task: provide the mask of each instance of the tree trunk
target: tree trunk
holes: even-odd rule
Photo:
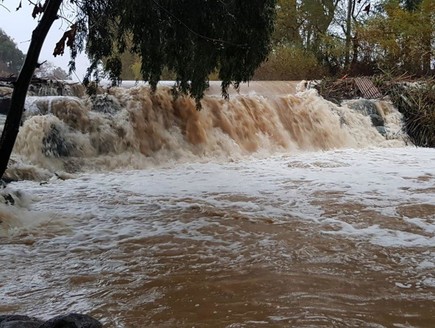
[[[53,23],[57,18],[58,11],[63,0],[46,0],[47,5],[39,23],[33,32],[31,41],[25,61],[14,87],[9,110],[0,141],[0,178],[3,176],[10,158],[18,133],[21,121],[28,88],[38,62],[38,59],[45,39]]]
[[[345,43],[345,62],[344,64],[346,69],[348,69],[350,60],[351,39],[351,33],[353,8],[353,0],[348,0],[347,16],[346,21]]]

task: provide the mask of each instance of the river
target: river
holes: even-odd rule
[[[140,88],[112,90],[104,111],[91,110],[90,102],[72,97],[29,98],[27,118],[23,124],[8,175],[25,180],[9,184],[3,192],[13,196],[15,205],[0,204],[0,313],[24,313],[45,318],[68,312],[89,313],[110,327],[434,327],[435,320],[435,149],[414,148],[401,132],[400,115],[387,103],[376,103],[389,133],[382,135],[372,125],[370,118],[344,105],[340,106],[324,101],[311,90],[297,93],[297,86],[287,94],[279,86],[265,84],[241,95],[233,95],[229,102],[208,94],[199,113],[187,99],[171,100],[166,91],[153,96]]]

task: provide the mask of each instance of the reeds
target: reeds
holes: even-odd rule
[[[380,79],[376,80],[376,84],[383,93],[388,95],[396,108],[401,112],[404,117],[405,129],[412,142],[417,146],[426,147],[435,147],[435,82],[434,78],[422,80],[413,80],[408,77],[401,76],[400,78],[393,79],[388,81]]]

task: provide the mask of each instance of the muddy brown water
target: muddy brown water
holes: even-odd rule
[[[72,311],[88,313],[103,321],[106,327],[432,327],[435,323],[435,219],[434,168],[429,165],[435,152],[404,148],[392,150],[343,151],[331,153],[247,160],[230,164],[188,164],[182,167],[104,174],[86,174],[66,181],[56,180],[43,185],[30,182],[16,184],[35,197],[30,208],[39,215],[39,223],[33,226],[27,221],[1,238],[0,313],[16,312],[48,317],[52,315]],[[428,160],[411,170],[412,162],[422,155]],[[361,187],[354,185],[362,176]]]

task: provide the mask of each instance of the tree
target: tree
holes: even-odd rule
[[[55,80],[66,80],[70,79],[67,73],[61,68],[56,66],[51,62],[43,62],[35,71],[35,75],[39,78]]]
[[[19,72],[20,68],[23,63],[24,59],[24,55],[17,47],[16,43],[0,28],[0,75],[7,75],[16,74]]]
[[[336,8],[339,0],[303,0],[301,7],[305,23],[303,26],[303,32],[305,40],[306,45],[308,49],[316,49],[318,46],[323,35],[325,35],[333,20]]]
[[[340,28],[344,37],[344,50],[343,67],[349,72],[351,64],[356,64],[358,57],[358,52],[359,48],[358,41],[358,35],[357,30],[358,26],[364,25],[369,16],[373,10],[372,5],[374,1],[370,0],[347,0],[339,3],[338,4],[337,14],[335,18],[335,25]]]
[[[228,87],[232,84],[237,88],[240,82],[248,81],[253,75],[255,70],[266,57],[270,49],[270,39],[273,29],[273,21],[275,13],[275,0],[221,0],[217,1],[195,0],[60,0],[48,0],[35,3],[34,14],[42,17],[33,33],[27,56],[14,88],[9,112],[0,141],[0,176],[4,175],[19,129],[27,90],[36,66],[41,47],[52,24],[58,17],[59,8],[64,1],[75,5],[77,12],[77,19],[56,45],[54,55],[63,55],[66,46],[71,49],[72,58],[70,69],[74,69],[74,60],[78,51],[83,50],[86,39],[86,50],[91,61],[86,81],[97,74],[102,59],[106,57],[106,66],[115,84],[123,70],[119,56],[127,50],[141,57],[141,76],[155,89],[165,66],[176,74],[176,83],[174,90],[194,97],[198,104],[207,86],[208,76],[216,70],[222,82],[222,93],[226,96]],[[131,46],[127,46],[127,38],[131,38]]]
[[[320,66],[332,66],[329,59],[329,53],[325,50],[329,45],[324,41],[329,41],[329,37],[328,32],[335,16],[337,6],[340,0],[277,0],[277,15],[275,23],[275,30],[273,36],[273,44],[274,48],[267,62],[263,64],[256,74],[256,78],[280,79],[285,78],[295,79],[302,78],[318,78],[323,76],[326,71]]]
[[[302,45],[302,37],[300,33],[300,30],[304,22],[300,9],[300,5],[297,0],[277,0],[277,13],[275,23],[275,29],[273,37],[274,46],[288,46],[292,47],[296,46],[301,47]]]
[[[433,43],[435,40],[435,2],[432,0],[411,1],[385,0],[382,7],[383,11],[369,20],[365,26],[360,28],[359,33],[362,45],[383,70],[393,71],[397,74],[401,74],[405,73],[419,75],[430,75],[434,56]]]
[[[403,0],[403,5],[405,10],[412,11],[416,10],[422,2],[422,0]]]
[[[176,74],[176,90],[192,95],[198,102],[207,87],[207,76],[217,69],[222,83],[223,94],[233,80],[236,85],[240,82],[249,80],[253,75],[255,69],[266,57],[270,49],[269,41],[273,28],[273,20],[275,9],[275,0],[234,1],[230,0],[213,1],[195,0],[137,0],[133,1],[121,0],[112,1],[88,1],[81,9],[80,16],[88,19],[80,20],[79,29],[88,32],[88,53],[91,59],[91,75],[102,57],[109,57],[106,68],[116,73],[121,69],[118,54],[127,50],[141,57],[141,75],[154,89],[165,67]],[[131,37],[131,47],[127,42]],[[80,24],[84,21],[90,24]]]

